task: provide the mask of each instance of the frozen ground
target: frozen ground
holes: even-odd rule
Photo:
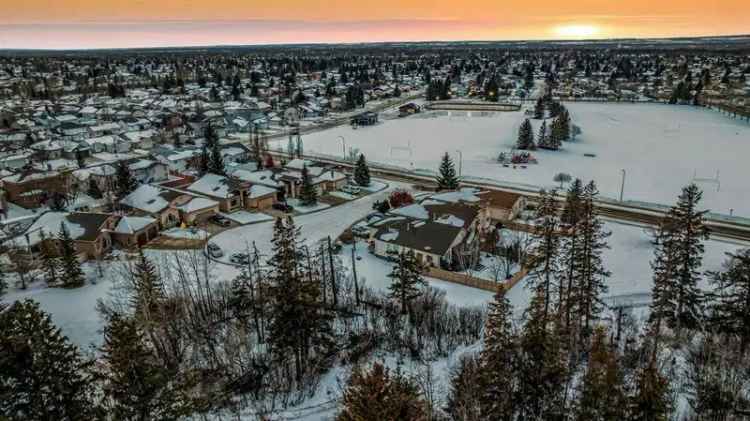
[[[340,135],[345,138],[347,146],[359,149],[371,161],[413,169],[436,170],[442,153],[448,152],[459,162],[458,148],[463,154],[463,175],[490,178],[503,182],[542,186],[556,186],[552,179],[556,173],[565,172],[585,180],[595,179],[604,197],[618,198],[621,184],[621,169],[626,169],[625,199],[667,204],[672,204],[683,186],[696,179],[705,192],[703,204],[715,212],[728,214],[732,208],[735,215],[750,216],[750,186],[746,182],[745,157],[750,156],[750,125],[710,110],[688,106],[673,106],[657,104],[616,104],[566,103],[575,124],[581,127],[583,132],[575,142],[567,143],[562,151],[535,151],[539,164],[523,169],[505,168],[494,161],[500,152],[507,151],[515,144],[517,129],[524,116],[522,112],[489,113],[445,112],[426,113],[403,119],[389,120],[372,127],[360,127],[356,130],[346,125],[304,136],[306,152],[338,156],[342,153]],[[715,178],[718,170],[720,185],[707,179]],[[540,121],[532,121],[536,131]],[[584,154],[596,154],[593,159]]]
[[[259,212],[237,211],[238,212],[226,213],[221,213],[221,215],[229,219],[242,225],[266,221],[272,220],[274,218],[267,214]]]
[[[209,233],[203,230],[195,228],[183,228],[175,227],[162,232],[162,235],[172,238],[184,239],[195,240],[202,240],[207,238],[211,235]]]

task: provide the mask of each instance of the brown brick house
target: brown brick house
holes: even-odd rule
[[[1,180],[2,186],[6,193],[6,200],[28,209],[38,208],[42,206],[51,192],[57,192],[67,194],[71,192],[72,180],[71,173],[67,171],[59,172],[60,171],[33,172],[25,171],[20,173],[6,177]]]
[[[104,213],[64,212],[48,212],[41,215],[27,230],[24,237],[28,241],[20,241],[18,246],[29,246],[32,252],[40,252],[44,250],[55,255],[59,254],[60,246],[58,237],[62,224],[65,226],[74,242],[76,250],[83,260],[96,259],[101,257],[111,250],[112,242],[111,234],[119,217]]]

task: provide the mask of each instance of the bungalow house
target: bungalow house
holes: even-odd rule
[[[152,217],[122,216],[111,233],[113,240],[126,248],[134,248],[143,246],[159,235],[158,221]]]
[[[44,251],[54,254],[60,254],[60,244],[57,235],[60,231],[63,224],[74,241],[75,249],[84,260],[100,258],[110,250],[112,245],[111,232],[114,228],[118,218],[112,215],[103,213],[63,212],[48,212],[41,215],[25,232],[24,237],[27,241],[22,245],[30,247],[32,253]]]
[[[308,160],[294,159],[285,165],[286,171],[281,172],[278,179],[285,184],[286,192],[289,197],[298,197],[302,184],[302,169],[306,167],[312,183],[317,189],[319,194],[342,189],[348,182],[347,176],[344,173],[338,172],[331,168],[323,166]]]
[[[413,252],[419,262],[427,266],[438,267],[450,264],[453,259],[453,251],[461,242],[461,227],[430,221],[422,221],[399,217],[397,218],[388,218],[379,223],[372,238],[372,249],[375,255],[382,257],[389,258],[404,252]]]
[[[65,171],[22,171],[22,172],[6,177],[0,180],[5,191],[7,201],[14,203],[25,208],[37,208],[43,205],[50,192],[69,193],[72,185],[72,179],[69,172]]]
[[[520,213],[527,207],[527,200],[525,196],[515,193],[504,191],[491,190],[493,191],[480,192],[476,195],[481,199],[482,206],[488,218],[498,221],[511,221],[517,218]]]
[[[48,140],[44,140],[31,145],[30,148],[34,153],[38,160],[52,160],[61,158],[63,153],[63,147],[61,143],[56,141]]]
[[[138,159],[128,163],[128,167],[134,178],[143,184],[156,183],[168,180],[169,176],[169,171],[167,165],[157,161],[145,159]]]
[[[149,216],[156,219],[161,229],[167,229],[175,226],[182,222],[186,224],[194,224],[216,214],[218,210],[218,202],[207,200],[185,192],[148,185],[142,185],[121,200],[120,204],[129,209],[131,214],[135,216]]]
[[[190,185],[186,189],[191,192],[206,196],[219,202],[220,211],[229,212],[243,208],[243,191],[249,188],[249,184],[238,179],[228,178],[224,176],[216,174],[208,173],[203,176]]]

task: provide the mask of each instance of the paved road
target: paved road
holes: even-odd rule
[[[296,225],[301,227],[302,238],[310,245],[329,236],[336,237],[358,220],[373,212],[372,207],[375,201],[384,200],[394,189],[412,189],[410,184],[391,180],[384,190],[341,205],[313,213],[296,216],[294,220]],[[217,260],[227,264],[232,253],[247,250],[254,242],[262,255],[268,256],[271,249],[272,229],[273,221],[243,226],[225,231],[211,238],[210,241],[221,247],[224,252],[224,256]]]

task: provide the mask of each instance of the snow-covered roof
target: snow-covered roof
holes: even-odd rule
[[[208,198],[196,197],[186,203],[178,207],[178,209],[186,213],[191,213],[200,210],[215,207],[219,203]]]
[[[277,189],[261,185],[253,185],[250,187],[249,196],[252,200],[253,199],[265,196],[276,193]]]
[[[157,213],[169,206],[169,202],[160,196],[161,190],[157,187],[145,184],[140,186],[134,191],[122,199],[121,203],[132,208],[142,210],[151,213]]]
[[[224,176],[208,173],[189,186],[187,190],[203,194],[214,197],[225,198],[229,198],[233,195],[230,192],[229,180]]]
[[[156,222],[154,218],[147,217],[125,216],[120,219],[120,220],[114,230],[115,233],[122,234],[133,234]]]

